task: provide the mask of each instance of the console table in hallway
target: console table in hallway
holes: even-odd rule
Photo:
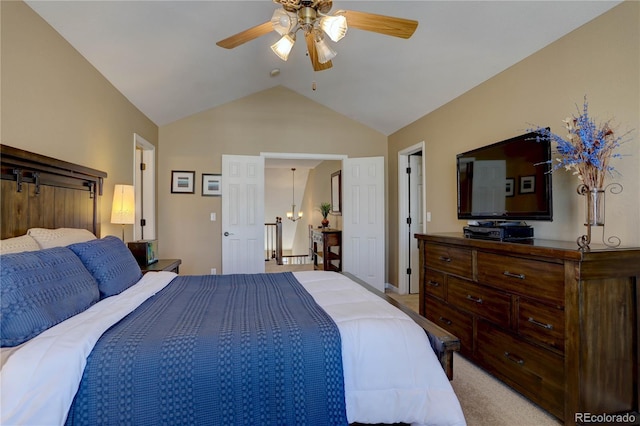
[[[342,269],[342,230],[328,228],[316,229],[310,228],[310,251],[313,261],[314,269],[340,272]]]

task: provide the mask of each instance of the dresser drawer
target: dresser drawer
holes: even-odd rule
[[[527,343],[495,328],[484,321],[477,321],[477,336],[478,342],[475,354],[477,359],[500,378],[529,398],[560,418],[564,418],[564,363],[563,358],[549,350]]]
[[[427,267],[468,278],[472,279],[472,258],[471,251],[467,249],[452,247],[438,244],[426,243],[425,248],[424,258]]]
[[[564,310],[558,307],[550,306],[537,302],[523,298],[519,300],[518,315],[518,333],[522,336],[529,337],[564,352],[564,335],[565,323]]]
[[[506,328],[510,326],[511,299],[508,295],[474,283],[454,277],[449,277],[447,285],[447,302],[452,305],[487,319]]]
[[[531,297],[564,306],[564,269],[562,265],[554,263],[524,259],[514,257],[483,252],[477,252],[477,260],[478,280],[485,284],[498,287],[503,290]]]
[[[430,269],[425,269],[424,286],[424,290],[425,294],[429,294],[444,300],[445,298],[445,274],[441,272]]]
[[[425,317],[436,324],[453,334],[460,339],[461,345],[461,353],[470,355],[472,351],[473,321],[471,316],[455,309],[443,302],[429,296],[425,296]]]

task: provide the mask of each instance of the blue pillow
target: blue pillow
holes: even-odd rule
[[[78,258],[72,251],[63,246],[44,250],[0,255],[0,346],[5,347],[16,346],[36,336],[51,327],[87,309],[99,299],[99,293],[97,283]]]
[[[120,293],[139,281],[142,276],[141,270],[132,253],[121,240],[113,236],[108,236],[103,238],[66,246],[78,256],[86,268],[97,281],[101,298],[112,296]]]

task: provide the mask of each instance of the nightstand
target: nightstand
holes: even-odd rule
[[[167,271],[172,272],[179,273],[179,266],[181,263],[181,259],[160,259],[156,262],[145,266],[141,266],[141,270],[143,274],[148,272],[155,271],[155,272],[160,271]]]

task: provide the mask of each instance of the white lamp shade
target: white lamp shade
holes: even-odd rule
[[[291,30],[297,23],[297,15],[293,13],[288,12],[283,9],[276,9],[271,19],[271,22],[275,31],[282,35],[288,34]]]
[[[134,186],[130,185],[115,184],[111,218],[111,223],[116,224],[135,224],[135,201]]]
[[[284,61],[287,61],[290,52],[295,42],[295,41],[289,34],[285,34],[280,40],[271,46],[272,51],[281,59]]]
[[[316,49],[318,57],[318,61],[323,64],[329,61],[334,58],[338,54],[334,50],[329,47],[323,39],[315,40]]]
[[[346,17],[342,15],[338,15],[336,16],[325,16],[321,18],[320,22],[320,26],[325,33],[330,37],[332,41],[336,42],[343,38],[346,34],[348,28],[347,25]]]

